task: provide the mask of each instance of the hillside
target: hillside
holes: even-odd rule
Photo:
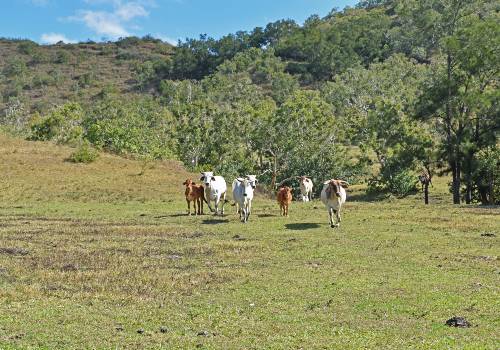
[[[193,171],[212,169],[223,176],[233,177],[243,174],[263,174],[261,183],[272,188],[283,180],[307,173],[316,182],[328,177],[342,178],[352,183],[367,183],[371,193],[389,193],[401,197],[414,193],[417,176],[423,172],[451,174],[453,202],[500,204],[498,131],[500,127],[498,89],[500,33],[498,0],[459,1],[369,0],[340,11],[334,9],[324,18],[312,15],[302,24],[284,19],[247,31],[238,31],[216,39],[206,35],[180,42],[175,48],[148,36],[141,39],[132,36],[113,43],[40,46],[28,41],[2,40],[1,45],[0,88],[3,96],[0,129],[34,140],[49,140],[73,145],[87,143],[102,151],[144,159],[177,159]],[[351,156],[350,149],[360,150]]]
[[[31,112],[38,111],[42,113],[46,112],[50,107],[64,103],[70,100],[78,101],[84,105],[108,93],[117,93],[124,95],[137,93],[137,84],[134,68],[148,60],[154,60],[159,61],[167,59],[172,53],[172,46],[152,38],[140,39],[131,37],[115,42],[44,45],[39,45],[29,40],[18,40],[0,39],[0,94],[2,98],[0,102],[0,110],[4,110],[5,106],[9,99],[16,98],[20,99]]]
[[[447,178],[436,178],[431,193],[431,205],[425,207],[419,194],[400,200],[368,200],[357,187],[349,190],[341,227],[334,230],[329,227],[325,208],[320,202],[292,203],[289,218],[280,217],[276,202],[259,196],[255,199],[249,224],[240,224],[232,206],[228,206],[225,217],[187,216],[181,183],[189,174],[176,162],[154,162],[141,176],[141,162],[105,154],[92,164],[84,165],[65,162],[72,149],[47,142],[27,142],[0,134],[0,348],[125,348],[214,349],[229,348],[268,349],[289,348],[317,349],[333,343],[344,349],[375,348],[447,349],[460,347],[495,349],[498,337],[497,303],[499,262],[498,258],[499,210],[492,207],[453,206],[447,192]],[[463,316],[474,326],[466,329],[447,327],[444,322],[454,316]]]

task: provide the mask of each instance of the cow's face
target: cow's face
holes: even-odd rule
[[[330,190],[338,197],[340,197],[340,186],[339,182],[335,180],[331,180],[329,183]]]
[[[193,185],[194,185],[194,184],[191,179],[187,179],[183,184],[184,185],[187,187],[189,187]]]
[[[243,178],[237,178],[237,180],[241,185],[243,189],[243,196],[246,197],[247,197],[248,193],[247,192],[249,186],[251,186],[250,182],[247,177]]]
[[[257,180],[255,175],[246,175],[246,180],[247,178],[248,182],[252,188],[253,189],[255,189],[258,181]]]
[[[290,194],[291,196],[292,190],[290,187],[286,186],[283,186],[285,187],[282,187],[282,189],[286,196],[287,198]]]
[[[206,185],[204,186],[209,186],[210,184],[210,182],[215,181],[215,177],[213,176],[213,172],[202,172],[201,174],[200,181],[201,181]]]
[[[300,183],[304,185],[310,181],[308,177],[305,176],[301,176],[300,179]]]
[[[327,193],[333,193],[336,195],[334,196],[340,197],[341,189],[341,187],[347,188],[349,185],[346,181],[342,180],[335,180],[334,179],[324,182],[325,185],[328,185]]]

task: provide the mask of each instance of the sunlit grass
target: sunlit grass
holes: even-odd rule
[[[241,224],[230,205],[224,218],[187,216],[181,183],[190,175],[174,162],[156,164],[140,176],[141,163],[103,154],[94,164],[82,165],[64,161],[73,150],[44,143],[31,143],[0,136],[0,348],[243,348],[247,349],[386,348],[443,348],[496,349],[499,338],[499,209],[451,205],[445,179],[437,179],[431,191],[431,205],[424,206],[420,194],[401,200],[366,201],[362,196],[362,186],[354,186],[349,195],[340,229],[330,229],[326,211],[320,202],[292,203],[289,218],[281,218],[275,201],[257,197],[249,224]],[[465,316],[474,327],[466,329],[449,328],[443,324],[452,316]]]

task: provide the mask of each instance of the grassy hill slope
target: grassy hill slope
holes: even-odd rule
[[[127,38],[117,42],[43,45],[38,45],[32,41],[0,39],[0,91],[3,98],[0,102],[0,110],[2,110],[11,97],[20,98],[31,111],[45,111],[52,105],[64,103],[70,100],[77,100],[83,103],[88,103],[103,93],[110,92],[117,92],[121,94],[136,93],[133,67],[147,60],[163,60],[169,57],[172,51],[172,46],[154,39],[148,40],[133,38]]]
[[[47,143],[23,141],[0,135],[0,343],[2,349],[31,348],[244,348],[249,349],[332,348],[416,348],[423,349],[474,348],[494,349],[498,339],[498,258],[500,215],[498,208],[451,206],[446,188],[447,179],[437,179],[431,194],[431,205],[423,206],[420,194],[401,200],[366,201],[358,189],[350,190],[341,229],[329,229],[325,208],[317,201],[292,204],[289,218],[281,218],[276,202],[260,197],[256,198],[252,217],[247,225],[240,224],[231,206],[224,218],[186,216],[181,182],[189,175],[177,162],[155,163],[141,176],[142,163],[104,154],[95,163],[84,165],[65,162],[72,149]],[[465,316],[474,326],[467,329],[448,328],[443,323],[452,316]]]

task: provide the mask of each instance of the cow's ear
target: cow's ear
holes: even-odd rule
[[[345,181],[341,180],[339,180],[340,185],[345,188],[348,188],[349,187],[349,183]]]
[[[184,183],[183,181],[183,185],[186,185],[187,184],[186,180]]]
[[[193,185],[196,185],[196,183],[194,182],[190,183]]]
[[[200,181],[203,181],[204,180],[204,176],[202,176],[201,178],[200,176]]]

